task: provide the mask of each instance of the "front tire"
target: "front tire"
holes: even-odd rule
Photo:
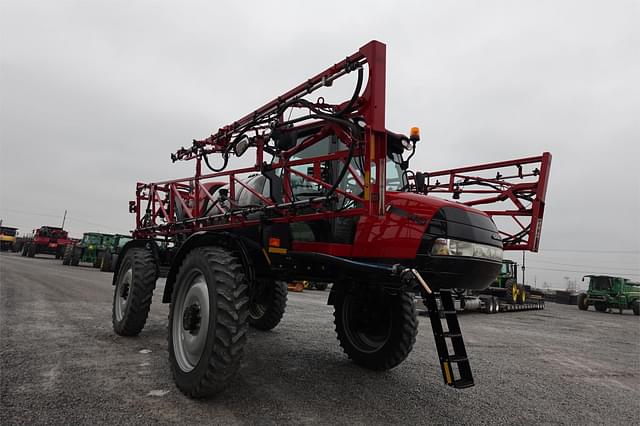
[[[515,279],[508,279],[505,284],[505,288],[506,288],[509,294],[512,303],[515,304],[518,302],[519,287]]]
[[[601,312],[606,312],[608,308],[608,304],[605,302],[595,302],[594,305],[596,311]]]
[[[80,262],[80,260],[82,256],[82,248],[74,246],[73,245],[71,252],[71,256],[70,265],[73,266],[78,266]]]
[[[640,299],[637,299],[632,302],[632,310],[635,316],[640,315]]]
[[[71,260],[72,256],[72,247],[73,246],[69,245],[65,247],[65,249],[62,260],[62,264],[65,265],[70,265]]]
[[[27,256],[31,258],[35,257],[36,251],[36,245],[34,244],[30,244],[27,251]]]
[[[131,248],[126,254],[118,271],[113,301],[112,316],[113,329],[120,336],[137,336],[144,327],[148,316],[157,277],[157,270],[155,260],[151,252],[143,248]]]
[[[588,310],[589,305],[587,299],[587,295],[583,293],[582,293],[580,294],[579,294],[577,303],[580,310]]]
[[[249,310],[248,286],[241,262],[232,252],[220,247],[199,247],[188,253],[179,269],[173,292],[169,320],[169,359],[176,386],[186,395],[195,398],[201,398],[211,396],[223,390],[229,383],[239,369],[246,341],[247,321]]]
[[[254,294],[251,295],[251,300],[249,306],[249,324],[253,327],[260,330],[267,331],[276,327],[282,319],[285,311],[288,291],[286,282],[280,281],[267,281],[265,282],[259,282],[253,290]]]
[[[524,304],[526,301],[526,291],[524,285],[519,285],[518,288],[517,303],[520,304]]]
[[[95,256],[94,260],[92,264],[93,268],[99,268],[102,262],[102,258],[104,254],[104,252],[100,253],[96,253]]]
[[[345,353],[357,364],[369,369],[379,371],[389,370],[404,361],[412,349],[416,339],[418,322],[415,307],[412,296],[408,293],[402,293],[395,295],[390,295],[380,291],[367,291],[358,293],[350,292],[341,294],[337,293],[334,305],[334,322],[338,340]]]

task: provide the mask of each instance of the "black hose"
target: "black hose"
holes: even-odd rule
[[[363,81],[363,71],[362,67],[358,67],[358,77],[356,87],[352,96],[348,103],[342,110],[338,111],[335,115],[339,117],[350,111],[359,96]]]
[[[228,163],[228,153],[226,152],[224,153],[223,154],[224,162],[221,168],[217,169],[211,166],[208,159],[208,155],[205,153],[203,154],[203,158],[207,166],[211,171],[216,173],[219,172],[223,171],[226,167]]]

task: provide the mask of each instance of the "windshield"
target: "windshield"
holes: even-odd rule
[[[402,191],[406,184],[406,178],[400,165],[403,160],[401,154],[391,154],[387,157],[386,174],[386,191]]]
[[[603,290],[607,291],[611,288],[610,277],[599,276],[597,277],[592,277],[590,278],[591,282],[591,285],[594,290]]]
[[[85,235],[84,238],[84,242],[90,244],[100,244],[101,242],[101,236],[97,235]]]
[[[10,228],[4,228],[0,227],[0,234],[2,234],[8,236],[15,236],[16,234],[16,229]]]
[[[126,243],[132,239],[133,238],[131,238],[127,236],[120,236],[118,240],[118,247],[123,247]]]

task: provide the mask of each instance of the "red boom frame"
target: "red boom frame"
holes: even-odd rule
[[[425,172],[421,174],[426,180],[424,186],[419,192],[434,195],[450,194],[455,199],[461,200],[463,204],[482,210],[493,218],[503,236],[504,250],[526,250],[537,252],[539,243],[545,205],[546,193],[552,156],[546,152],[539,156],[431,172]],[[416,178],[411,176],[410,181],[416,190]],[[501,219],[510,219],[510,223],[501,223]],[[421,175],[415,173],[419,180]]]
[[[275,223],[328,219],[340,216],[383,216],[385,212],[385,174],[387,154],[387,131],[385,127],[385,97],[386,45],[373,40],[348,57],[235,122],[221,128],[214,134],[202,140],[194,140],[192,147],[180,149],[172,155],[172,161],[196,159],[195,176],[147,184],[138,182],[135,201],[130,202],[130,211],[136,213],[135,238],[155,238],[206,230],[234,228],[259,224],[261,220],[248,217],[255,211],[271,212],[269,221]],[[545,153],[540,156],[426,173],[408,174],[409,190],[434,195],[452,194],[454,199],[463,198],[466,205],[482,209],[495,220],[502,235],[505,250],[538,250],[551,156]],[[270,164],[263,162],[268,144],[274,133],[273,121],[285,123],[283,107],[303,109],[321,108],[334,113],[344,108],[343,119],[354,121],[361,117],[366,124],[359,138],[341,124],[316,117],[299,124],[295,128],[317,127],[321,128],[296,146],[278,152]],[[346,192],[336,188],[331,195],[299,200],[292,194],[291,178],[296,177],[325,188],[331,188],[334,183],[322,177],[322,163],[328,161],[344,162],[350,153],[355,156],[364,155],[361,173],[349,166],[347,173],[363,191]],[[361,95],[356,91],[351,101],[335,105],[326,104],[322,98],[310,103],[305,97],[321,88],[332,86],[334,81],[356,70],[360,73],[364,67],[368,67],[368,81]],[[255,152],[255,164],[249,167],[202,174],[202,160],[208,165],[208,154],[223,155],[226,164],[230,151],[242,136],[247,136]],[[280,170],[283,184],[283,198],[277,202],[257,192],[243,181],[249,175],[266,170]],[[327,135],[335,135],[347,149],[308,159],[291,159],[296,153],[315,144]],[[261,200],[261,206],[234,206],[236,187],[242,187]],[[224,208],[208,189],[228,184],[228,203]],[[330,206],[339,196],[352,201],[357,207],[338,211]],[[204,215],[204,203],[219,205],[219,214]],[[424,185],[416,185],[415,175],[428,178]],[[307,174],[292,167],[308,164]],[[495,206],[506,202],[512,205],[501,209]],[[504,218],[510,219],[510,224],[497,223]]]
[[[384,193],[386,150],[385,101],[386,45],[373,40],[355,53],[235,122],[223,127],[216,133],[203,140],[194,140],[192,148],[182,148],[172,155],[172,161],[196,159],[195,177],[163,181],[149,184],[138,182],[136,192],[136,201],[130,203],[130,211],[136,213],[135,238],[150,238],[206,230],[233,228],[256,224],[260,221],[247,219],[247,215],[257,210],[278,212],[277,216],[269,219],[274,222],[306,221],[339,216],[384,215]],[[321,120],[312,121],[309,125],[323,123],[323,129],[307,139],[299,146],[278,153],[278,160],[268,165],[264,161],[265,147],[272,131],[267,124],[250,126],[266,116],[283,122],[284,114],[281,108],[285,105],[295,108],[307,108],[310,103],[303,98],[321,88],[331,86],[336,79],[368,66],[368,81],[363,93],[355,98],[350,111],[344,115],[343,119],[363,118],[366,123],[362,138],[356,138],[339,125]],[[320,197],[304,200],[294,200],[289,183],[292,174],[329,189],[333,184],[321,178],[321,162],[333,160],[344,161],[350,150],[344,150],[313,159],[289,160],[302,147],[309,147],[328,134],[335,134],[343,144],[357,155],[364,153],[364,176],[360,176],[350,167],[349,172],[362,188],[362,197],[336,189],[332,197]],[[253,166],[240,169],[202,174],[202,161],[209,154],[227,153],[236,138],[247,132],[255,132],[250,145],[255,148],[256,160]],[[229,200],[234,200],[236,184],[250,191],[265,204],[261,207],[230,208],[224,213],[202,217],[204,201],[218,203],[209,193],[206,186],[229,184]],[[262,171],[266,166],[272,170],[283,169],[283,202],[277,203],[255,191],[242,182],[241,177]],[[339,212],[326,208],[326,204],[339,194],[363,206]],[[319,100],[312,105],[336,111],[348,104],[329,105]],[[307,164],[314,170],[311,174],[301,173],[291,167]],[[303,206],[313,207],[317,212],[310,214],[299,214],[296,210]],[[183,211],[184,218],[176,218],[176,210]]]

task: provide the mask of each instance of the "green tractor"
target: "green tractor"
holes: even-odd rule
[[[105,252],[104,240],[108,241],[113,239],[113,235],[109,234],[95,233],[84,233],[82,240],[78,243],[67,245],[63,257],[62,263],[65,265],[78,266],[80,262],[91,263],[95,268],[100,266],[101,255]]]
[[[132,240],[131,236],[119,234],[115,234],[109,244],[105,244],[105,248],[104,253],[100,257],[100,270],[103,272],[113,272],[113,268],[117,262],[118,256],[122,248],[128,241]]]
[[[587,293],[581,293],[578,297],[578,308],[581,310],[588,310],[589,306],[593,305],[596,311],[606,312],[617,308],[622,315],[624,309],[631,309],[635,315],[640,315],[640,283],[631,281],[626,278],[602,275],[587,275],[581,279],[589,278],[589,284]]]
[[[501,269],[495,281],[490,285],[490,290],[497,289],[504,289],[503,299],[504,298],[513,303],[522,304],[526,302],[527,296],[527,292],[523,284],[517,284],[517,274],[518,264],[515,262],[507,259],[503,259]]]

